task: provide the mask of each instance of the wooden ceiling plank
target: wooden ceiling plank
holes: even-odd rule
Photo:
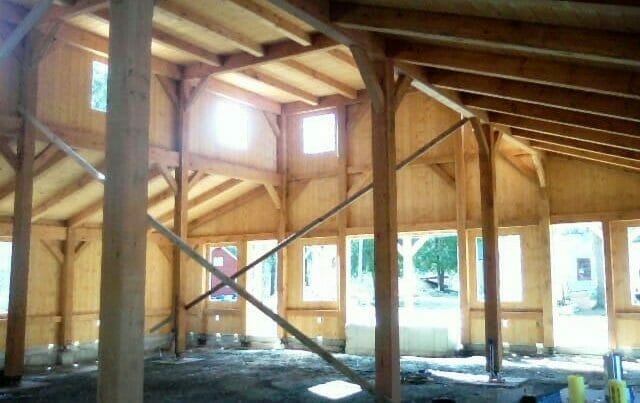
[[[264,55],[264,50],[261,44],[256,42],[240,33],[235,31],[212,20],[194,13],[187,8],[173,1],[165,0],[158,0],[154,3],[156,8],[172,15],[179,19],[183,22],[195,25],[214,33],[224,38],[232,43],[240,49],[254,56],[260,57]]]
[[[60,189],[53,195],[33,209],[32,214],[32,222],[35,222],[43,216],[54,207],[68,197],[81,190],[91,183],[94,183],[95,179],[93,175],[86,173],[80,179]],[[104,162],[95,167],[101,172],[104,168]]]
[[[569,58],[581,61],[596,62],[640,67],[640,43],[636,35],[609,31],[584,29],[485,17],[441,13],[335,2],[331,4],[331,20],[339,26],[347,28],[418,38],[459,45],[503,51],[522,52],[534,55]]]
[[[279,32],[300,45],[307,46],[311,45],[311,38],[309,34],[301,28],[297,26],[293,23],[279,15],[275,12],[253,0],[230,0],[230,2],[253,14],[255,16],[260,18]]]
[[[323,73],[308,66],[296,60],[291,59],[280,62],[280,63],[308,77],[321,82],[334,90],[338,93],[350,99],[354,99],[357,98],[357,90],[327,74]]]
[[[299,56],[322,52],[336,48],[339,44],[334,40],[322,34],[315,34],[311,36],[311,46],[304,46],[288,40],[272,44],[264,45],[264,56],[258,57],[242,52],[233,54],[226,57],[221,67],[215,67],[201,63],[195,63],[186,67],[184,74],[186,79],[207,77],[207,76],[239,71],[245,68],[256,67],[266,63],[285,60]]]
[[[542,143],[559,145],[571,148],[590,151],[593,152],[625,159],[640,162],[640,152],[636,151],[626,150],[608,146],[590,143],[572,139],[565,138],[519,129],[513,129],[512,131],[514,136],[534,141],[538,144]]]
[[[581,127],[633,136],[640,136],[640,123],[620,119],[608,118],[584,113],[565,110],[539,105],[509,100],[481,95],[465,94],[461,94],[462,101],[465,105],[493,112],[505,113],[509,114]]]
[[[517,101],[521,101],[570,110],[595,114],[610,117],[640,121],[640,100],[632,99],[536,84],[458,72],[433,69],[427,69],[425,73],[431,83],[435,86],[452,90],[496,97]]]
[[[263,186],[260,186],[248,192],[243,194],[236,198],[212,210],[189,222],[189,230],[194,230],[209,222],[243,206],[253,200],[265,194],[265,190]]]
[[[318,97],[308,92],[294,86],[280,79],[253,68],[242,70],[242,74],[243,74],[288,94],[310,105],[318,105],[319,102]]]
[[[214,78],[208,78],[206,90],[216,95],[230,99],[255,109],[278,115],[282,114],[282,108],[280,104],[263,96]]]
[[[195,208],[226,192],[243,182],[237,179],[230,179],[206,191],[194,198],[189,200],[188,206],[190,210]],[[163,214],[157,218],[159,222],[166,223],[171,222],[174,217],[174,213],[172,210]]]
[[[532,146],[539,149],[551,153],[604,164],[634,171],[640,171],[640,163],[638,163],[621,158],[609,156],[586,150],[572,148],[559,145],[532,142]]]
[[[406,42],[389,39],[387,43],[388,56],[399,62],[404,62],[451,70],[522,81],[624,97],[640,99],[640,74],[631,71],[617,70],[521,56],[499,55],[489,52],[459,49],[449,47]]]
[[[274,171],[269,171],[227,162],[217,159],[204,156],[197,154],[191,154],[190,159],[190,170],[197,171],[202,171],[210,174],[223,176],[258,183],[267,183],[276,185],[280,184],[281,175]]]
[[[103,10],[109,7],[110,3],[108,0],[78,0],[73,6],[65,7],[56,6],[50,10],[41,23],[46,23],[51,22],[56,19],[65,20],[69,20],[82,15]]]
[[[516,128],[543,133],[606,145],[633,150],[640,151],[640,138],[595,130],[528,118],[513,115],[497,113],[490,113],[489,116],[491,122],[508,126],[512,128]]]
[[[345,52],[340,49],[330,49],[327,53],[337,60],[343,63],[344,64],[354,68],[357,69],[358,67],[355,61],[351,55],[349,53]]]

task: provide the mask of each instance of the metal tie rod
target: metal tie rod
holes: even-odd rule
[[[338,213],[352,204],[358,199],[373,189],[373,182],[370,183],[322,215],[315,219],[299,230],[288,237],[284,239],[273,248],[265,253],[249,264],[239,270],[230,277],[234,279],[242,275],[274,254],[308,233]],[[464,118],[444,131],[436,137],[425,144],[409,156],[396,165],[396,172],[410,164],[434,147],[441,143],[450,135],[468,121],[468,118]],[[218,284],[185,305],[186,310],[191,308],[225,286],[224,284]],[[167,318],[152,328],[152,330],[159,328],[170,321],[171,319]]]
[[[376,396],[375,388],[370,382],[344,364],[285,319],[274,312],[252,295],[243,287],[215,267],[180,237],[168,228],[149,215],[147,215],[150,225],[172,242],[187,255],[208,271],[220,279],[223,284],[229,287],[252,304],[259,310],[274,321],[286,331],[294,336],[303,344],[352,381],[357,384],[363,389]],[[87,160],[69,146],[49,129],[23,108],[19,106],[18,108],[25,118],[39,130],[53,143],[70,156],[101,183],[105,182],[105,176],[100,172]],[[386,397],[379,396],[384,400],[390,400]]]

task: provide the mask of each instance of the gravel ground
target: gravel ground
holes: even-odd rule
[[[311,392],[307,388],[328,382],[346,379],[310,352],[290,350],[220,350],[200,349],[190,352],[186,356],[203,360],[176,365],[159,364],[158,357],[148,359],[145,364],[145,402],[268,402],[272,401],[307,402],[323,402],[329,400]],[[403,401],[430,402],[437,398],[450,398],[459,403],[468,402],[478,403],[502,401],[517,401],[523,389],[481,385],[470,383],[485,378],[483,357],[439,358],[402,357],[401,366],[404,379]],[[526,392],[533,394],[557,390],[563,387],[569,374],[582,374],[589,385],[601,388],[603,384],[602,361],[601,357],[569,356],[537,357],[511,356],[505,360],[503,376],[508,377],[528,378],[522,386]],[[95,402],[97,366],[85,364],[74,368],[33,369],[23,380],[35,387],[10,390],[0,388],[0,401],[33,402]],[[369,380],[374,380],[373,358],[339,354],[338,358]],[[640,384],[640,362],[624,361],[626,380],[633,385]],[[374,401],[369,395],[361,391],[338,401],[359,402]]]

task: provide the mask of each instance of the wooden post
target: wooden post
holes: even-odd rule
[[[277,169],[281,176],[281,182],[279,190],[280,202],[280,206],[277,231],[278,241],[281,242],[287,236],[288,200],[288,182],[287,143],[288,121],[287,116],[283,114],[279,118],[279,125],[280,129],[277,141]],[[286,319],[287,317],[287,291],[286,287],[287,269],[287,252],[285,247],[277,253],[277,310],[279,315]],[[285,342],[287,336],[285,331],[282,327],[278,327],[278,337]]]
[[[339,265],[339,306],[340,318],[338,326],[341,337],[345,337],[347,294],[346,296],[347,270],[347,258],[346,232],[348,216],[348,208],[337,215],[337,246]],[[343,105],[339,105],[336,110],[338,157],[337,196],[340,201],[347,199],[348,185],[348,162],[347,115],[347,108]]]
[[[33,185],[35,150],[35,128],[27,121],[22,135],[17,138],[17,158],[18,166],[16,172],[14,200],[14,210],[12,240],[12,253],[5,356],[5,365],[2,377],[8,382],[19,381],[23,374],[24,368],[25,336],[26,332],[28,280],[30,265],[31,237],[31,224],[33,193]],[[37,115],[38,70],[37,66],[31,66],[35,44],[35,34],[30,34],[24,49],[21,92],[22,102],[26,109],[32,113]]]
[[[615,284],[615,279],[613,270],[612,253],[611,224],[609,221],[602,221],[603,236],[605,280],[606,288],[606,304],[608,324],[608,343],[609,349],[614,350],[618,347],[617,342],[616,319]]]
[[[375,305],[376,317],[375,340],[376,381],[376,390],[379,399],[383,396],[397,403],[401,398],[399,350],[398,298],[397,233],[397,211],[395,127],[394,77],[392,63],[388,60],[375,63],[375,78],[380,84],[383,90],[383,100],[380,110],[374,110],[372,114],[372,150],[375,257]]]
[[[499,284],[498,226],[497,209],[495,205],[496,174],[495,167],[495,141],[489,125],[480,125],[478,121],[472,120],[475,135],[478,142],[480,179],[483,249],[484,289],[485,299],[484,307],[485,311],[485,345],[487,361],[487,369],[492,379],[497,378],[501,369],[502,349]]]
[[[106,153],[106,178],[105,185],[101,281],[99,365],[97,401],[102,402],[141,402],[143,398],[146,244],[147,239],[148,163],[151,39],[153,0],[112,0],[111,5]]]
[[[550,219],[550,205],[548,192],[546,187],[540,187],[540,193],[539,216],[540,250],[540,260],[543,266],[540,273],[541,279],[542,316],[543,320],[543,344],[547,351],[553,351],[555,347],[554,335],[552,281],[551,243],[550,228],[551,224]]]
[[[466,347],[471,343],[470,318],[470,292],[468,256],[467,214],[466,199],[466,172],[465,149],[465,134],[471,125],[467,124],[462,127],[459,134],[455,138],[456,143],[454,147],[455,153],[456,212],[457,222],[458,252],[458,262],[460,285],[460,292],[459,296],[461,323],[461,344]]]
[[[73,302],[74,280],[74,267],[76,255],[75,251],[77,244],[75,229],[68,227],[66,239],[64,246],[64,259],[62,269],[60,285],[61,294],[60,303],[60,309],[62,322],[61,325],[59,339],[59,346],[65,349],[73,343]]]
[[[245,299],[238,297],[238,301],[240,318],[240,328],[239,333],[240,337],[244,337],[246,339],[247,334],[246,332],[247,304]],[[238,256],[237,263],[237,268],[240,268],[246,266],[248,259],[248,244],[247,240],[243,240],[237,243]],[[240,286],[246,289],[247,283],[247,276],[243,276],[237,280]]]
[[[174,232],[183,239],[187,239],[188,233],[188,218],[189,202],[188,198],[189,188],[189,131],[190,117],[188,103],[189,87],[183,80],[179,87],[179,99],[177,111],[178,116],[177,123],[178,128],[177,139],[177,147],[179,154],[179,164],[175,171],[175,178],[177,186],[177,191],[175,195],[174,224]],[[186,350],[187,313],[184,307],[185,269],[189,258],[174,246],[173,255],[173,276],[172,286],[174,314],[174,351],[177,358]]]

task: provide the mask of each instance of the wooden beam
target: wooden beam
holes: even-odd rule
[[[379,111],[383,109],[384,105],[384,94],[376,75],[375,67],[372,62],[368,53],[360,47],[355,45],[350,47],[351,52],[361,76],[370,99],[374,110],[379,113]]]
[[[64,20],[66,21],[85,14],[97,12],[105,9],[109,7],[109,0],[77,0],[74,5],[66,7],[54,6],[47,14],[41,23],[53,22],[56,19]]]
[[[554,332],[554,305],[552,277],[551,234],[550,203],[548,189],[544,187],[539,190],[540,201],[538,207],[539,220],[538,224],[540,237],[540,248],[539,255],[542,265],[542,269],[540,273],[542,309],[543,339],[543,344],[547,351],[553,351],[555,347]]]
[[[496,180],[495,159],[495,147],[493,135],[488,125],[480,125],[476,122],[474,126],[474,133],[478,143],[486,143],[488,147],[479,147],[480,190],[481,203],[483,251],[484,289],[485,300],[484,304],[485,344],[485,354],[487,359],[486,368],[492,380],[499,377],[502,364],[502,344],[500,306],[500,288],[498,246],[498,217],[495,199]]]
[[[67,350],[74,342],[73,321],[74,279],[74,266],[77,256],[76,249],[79,243],[76,239],[74,230],[67,228],[67,238],[64,244],[64,252],[63,261],[60,279],[60,310],[62,321],[58,340],[58,344]]]
[[[211,221],[224,215],[261,196],[265,194],[264,186],[260,186],[212,210],[189,222],[189,230],[191,231],[196,229]]]
[[[156,165],[162,176],[165,180],[170,188],[172,189],[174,193],[178,193],[177,174],[175,178],[174,177],[167,167],[160,163],[157,163]]]
[[[160,84],[168,98],[170,99],[175,109],[179,108],[179,103],[177,89],[175,81],[171,80],[170,78],[158,75],[155,75]]]
[[[8,142],[2,141],[0,144],[0,153],[7,163],[12,167],[14,171],[18,171],[18,161],[16,153],[13,150]]]
[[[104,211],[100,302],[99,359],[97,400],[107,402],[135,402],[143,400],[145,294],[147,206],[148,178],[151,51],[152,20],[154,9],[154,0],[111,1],[109,80],[106,147],[106,170]]]
[[[215,67],[201,63],[196,63],[186,66],[184,75],[186,79],[199,78],[231,72],[236,72],[246,68],[257,67],[266,63],[281,61],[300,56],[324,52],[335,48],[340,45],[330,38],[321,34],[312,34],[311,39],[312,42],[310,46],[304,46],[288,40],[271,44],[264,45],[264,56],[258,57],[243,52],[230,55],[225,58],[221,67]]]
[[[585,29],[478,16],[449,14],[417,10],[344,3],[331,4],[331,20],[341,27],[422,39],[458,46],[465,46],[497,52],[526,54],[554,58],[572,59],[579,62],[601,63],[623,66],[640,67],[640,45],[634,35],[630,33]]]
[[[471,124],[465,124],[456,136],[454,148],[456,189],[456,223],[458,242],[458,261],[460,285],[459,299],[460,303],[461,325],[461,342],[466,348],[471,342],[470,301],[470,297],[475,286],[470,280],[468,253],[467,210],[467,178],[465,151],[465,143],[470,134],[471,128]]]
[[[15,185],[13,224],[12,233],[12,251],[7,322],[6,326],[5,363],[2,377],[5,381],[14,382],[19,382],[24,372],[28,294],[28,278],[30,267],[31,243],[31,221],[35,164],[35,129],[29,124],[24,127],[23,135],[18,137],[17,147],[18,167],[14,181]],[[35,35],[29,35],[27,39],[22,55],[23,60],[21,72],[23,85],[21,89],[21,101],[32,113],[37,113],[38,81],[37,69],[30,69],[30,61],[34,59]]]
[[[451,176],[448,171],[443,168],[441,164],[428,164],[427,166],[439,177],[450,187],[455,190],[456,188],[456,181],[455,177]]]
[[[23,127],[23,119],[17,116],[11,115],[0,114],[0,137],[9,136],[17,136],[22,131]]]
[[[280,137],[281,133],[281,128],[279,127],[278,120],[278,116],[273,114],[268,113],[265,111],[262,112],[263,116],[268,125],[273,136],[276,140]]]
[[[589,143],[577,140],[535,132],[519,129],[513,129],[512,132],[515,136],[539,142],[561,145],[578,149],[588,150],[610,156],[613,156],[634,161],[640,161],[640,151],[635,151],[597,144]]]
[[[365,90],[359,90],[357,98],[353,100],[337,94],[320,97],[318,105],[313,106],[299,101],[287,103],[283,104],[283,114],[292,115],[298,115],[313,112],[317,112],[327,110],[332,110],[341,105],[349,106],[364,103],[369,104],[369,99]]]
[[[397,211],[395,127],[395,107],[393,65],[389,60],[375,64],[379,84],[383,92],[383,105],[372,116],[373,193],[375,252],[375,274],[374,279],[376,320],[375,341],[376,391],[381,400],[383,396],[396,403],[401,400],[398,305]]]
[[[202,171],[214,175],[226,176],[226,177],[259,183],[266,183],[275,185],[279,185],[280,181],[280,176],[277,172],[264,170],[235,164],[204,156],[197,154],[191,154],[190,163],[190,170],[195,171]]]
[[[190,101],[189,87],[186,82],[182,81],[178,89],[179,99],[177,113],[177,134],[179,158],[179,166],[175,169],[174,210],[167,213],[169,217],[173,217],[173,230],[179,237],[186,239],[188,235],[188,214],[190,206],[188,194],[189,194],[190,142],[191,137],[190,126],[192,118],[190,105],[192,105]],[[188,319],[186,310],[184,308],[187,287],[186,270],[188,263],[188,256],[182,253],[178,247],[173,246],[172,273],[173,326],[174,346],[175,357],[180,357],[186,351]],[[201,81],[201,85],[206,84]]]
[[[513,101],[480,95],[462,94],[462,100],[465,105],[475,107],[484,110],[521,116],[547,121],[566,124],[574,126],[633,136],[640,136],[640,123],[626,120],[602,117],[584,113],[565,110],[544,106],[521,102]]]
[[[53,0],[39,0],[31,9],[25,17],[20,22],[7,38],[0,43],[0,62],[9,56],[23,39],[39,22],[45,15],[49,9],[53,4]]]
[[[234,4],[249,12],[254,16],[261,18],[266,23],[290,39],[303,46],[309,46],[311,43],[311,39],[310,34],[298,26],[272,10],[260,4],[254,0],[229,0]]]
[[[500,62],[496,63],[496,54],[488,52],[453,48],[428,44],[421,44],[387,40],[387,51],[390,57],[399,62],[405,62],[445,69],[528,82],[617,96],[640,99],[640,76],[636,72],[604,68],[522,56],[499,55]]]
[[[242,183],[242,181],[235,179],[229,179],[213,188],[206,191],[202,193],[193,199],[189,199],[189,208],[190,210],[198,207],[205,203],[209,202],[214,198],[230,190],[238,185]],[[159,222],[165,223],[170,222],[173,216],[173,211],[170,211],[164,214],[163,214],[157,218]]]
[[[327,51],[327,53],[337,60],[348,66],[352,67],[357,69],[358,67],[356,63],[351,54],[345,52],[340,49],[331,49]]]
[[[640,151],[640,138],[595,130],[528,118],[505,114],[495,113],[489,113],[490,122],[506,125],[514,129],[520,129],[548,134],[588,142],[604,145],[608,145],[630,150]]]
[[[609,117],[640,121],[640,101],[632,99],[536,84],[458,72],[434,69],[428,69],[425,73],[431,83],[435,86],[451,90],[502,98],[514,101],[520,101],[564,109],[572,111],[590,113]]]
[[[338,289],[339,299],[339,331],[338,336],[346,338],[345,333],[347,317],[347,285],[349,262],[347,244],[346,231],[348,224],[348,211],[344,210],[336,217],[337,235],[337,244],[339,275]],[[336,194],[339,201],[346,200],[348,191],[348,139],[347,124],[348,118],[347,107],[343,105],[338,107],[335,114],[336,119],[337,135],[338,173],[336,183]],[[394,101],[396,100],[394,91]]]
[[[400,108],[399,107],[405,95],[410,91],[412,85],[413,79],[405,74],[399,74],[395,84],[394,95],[396,108]]]
[[[258,43],[240,33],[213,20],[197,14],[182,5],[170,0],[156,0],[156,11],[161,13],[168,14],[174,19],[177,19],[184,24],[192,25],[211,32],[223,38],[242,50],[254,56],[260,57],[264,55],[264,48]]]
[[[57,245],[54,244],[55,241],[48,240],[44,239],[40,239],[40,241],[45,248],[47,249],[60,265],[62,265],[64,261],[64,255]]]
[[[269,184],[264,184],[264,186],[272,201],[274,205],[274,206],[277,210],[281,209],[281,201],[278,192],[274,186]]]
[[[532,147],[552,153],[579,159],[608,165],[632,171],[640,171],[640,163],[619,157],[609,156],[596,152],[588,150],[569,147],[560,145],[536,142],[532,142]]]
[[[314,69],[296,60],[289,59],[280,63],[294,70],[299,73],[306,75],[307,77],[318,81],[334,90],[339,94],[351,99],[357,99],[357,90],[342,82],[328,75]]]
[[[423,69],[418,66],[405,63],[397,63],[399,70],[413,79],[412,86],[414,87],[428,96],[433,98],[444,105],[468,118],[475,117],[475,112],[465,106],[458,95],[454,92],[437,88],[430,83]],[[482,120],[487,120],[484,116]]]
[[[613,247],[611,232],[611,222],[603,220],[602,224],[603,246],[604,262],[605,288],[608,337],[608,348],[613,351],[618,348],[616,322],[617,322],[616,283],[613,261]]]
[[[56,149],[56,147],[49,146],[36,157],[32,174],[32,180],[34,181],[49,170],[66,157],[64,153]],[[14,194],[17,190],[19,178],[17,174],[11,181],[0,187],[0,201]]]
[[[216,95],[233,100],[242,104],[258,110],[264,111],[278,115],[282,113],[282,108],[280,104],[270,99],[258,94],[213,78],[208,78],[206,90]]]
[[[260,81],[265,84],[285,93],[297,99],[310,105],[318,105],[318,99],[315,95],[296,87],[288,83],[256,69],[250,68],[242,71],[242,74],[246,75],[253,79]]]

